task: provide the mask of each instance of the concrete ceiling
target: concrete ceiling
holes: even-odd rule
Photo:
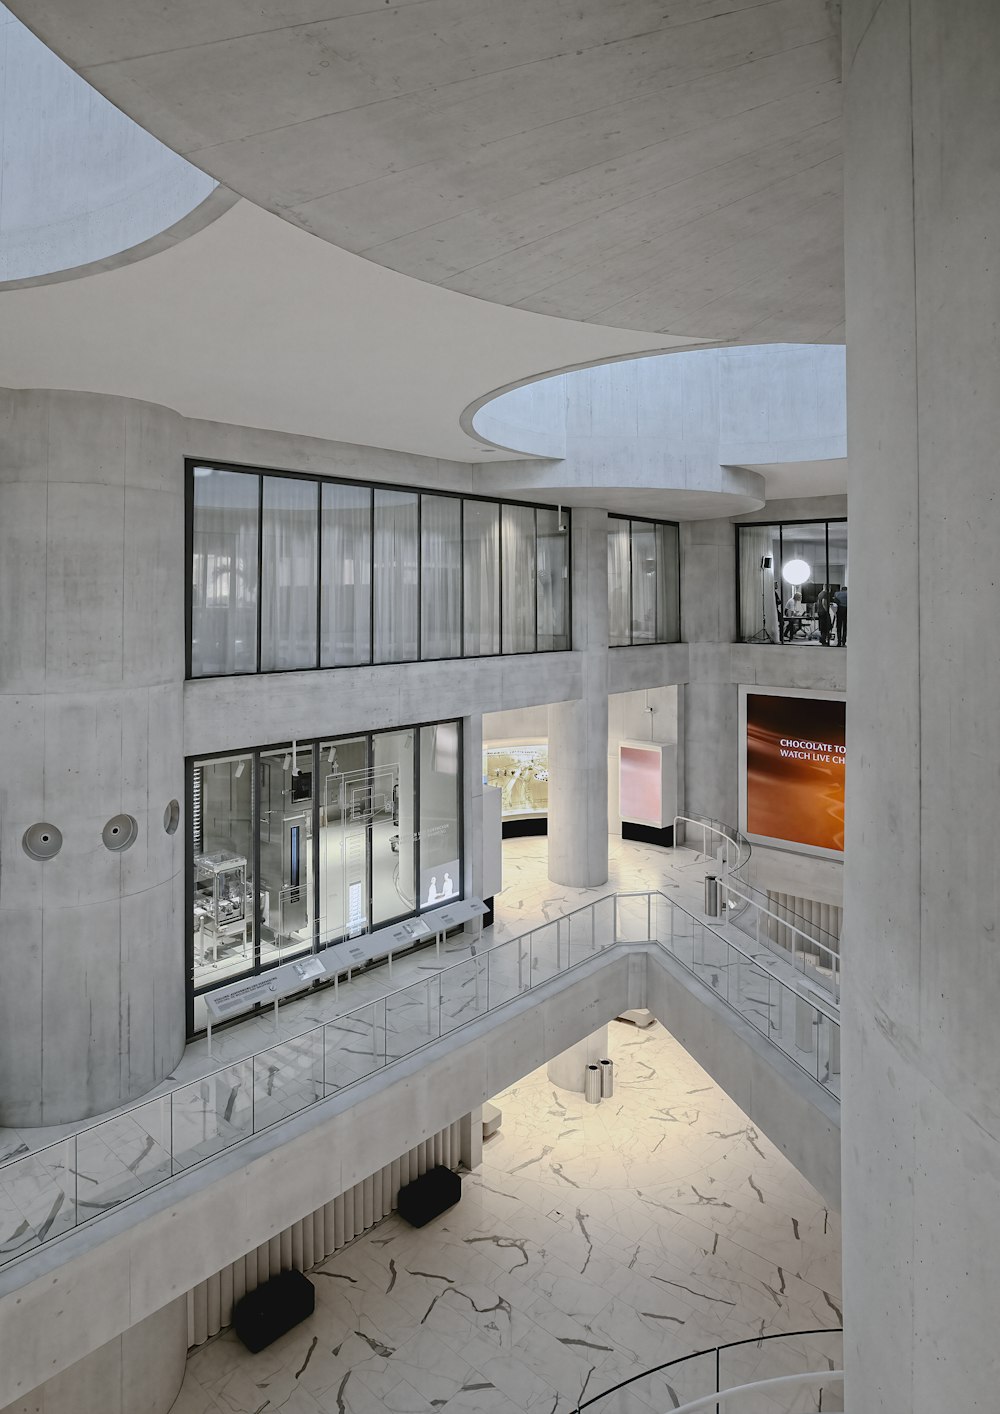
[[[163,141],[232,189],[290,221],[379,265],[482,300],[607,327],[668,334],[685,340],[818,342],[843,338],[839,3],[835,0],[507,0],[210,0],[11,0],[11,9],[108,98]]]
[[[488,304],[391,272],[313,237],[242,200],[211,224],[175,246],[123,267],[61,283],[0,292],[0,387],[53,387],[118,394],[165,404],[188,416],[474,462],[503,461],[509,454],[487,449],[459,425],[464,409],[486,392],[556,369],[672,345],[669,339],[628,334]]]

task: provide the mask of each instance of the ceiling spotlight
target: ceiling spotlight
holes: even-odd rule
[[[235,778],[238,779],[243,775],[246,767],[246,761],[242,758],[237,765],[234,774]]]
[[[287,772],[290,768],[292,759],[290,751],[285,754],[283,762],[283,770]]]
[[[793,586],[798,587],[810,579],[812,571],[810,565],[802,559],[795,558],[785,562],[782,568],[782,575],[786,582]]]
[[[335,746],[331,746],[329,753],[328,760],[331,770],[335,771],[337,764],[337,751]]]

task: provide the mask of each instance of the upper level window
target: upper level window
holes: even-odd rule
[[[744,642],[809,644],[823,646],[845,646],[847,637],[847,521],[842,519],[737,526],[738,577],[737,592],[739,640]]]
[[[611,515],[609,519],[608,548],[609,644],[615,646],[676,642],[680,636],[679,611],[679,527],[673,523],[625,518]]]
[[[569,512],[539,506],[198,464],[190,466],[190,677],[198,677],[561,650],[570,648]]]

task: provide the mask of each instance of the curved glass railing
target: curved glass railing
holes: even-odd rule
[[[785,979],[735,942],[657,891],[637,894],[611,894],[302,1032],[79,1130],[65,1138],[0,1164],[0,1266],[108,1213],[281,1122],[344,1091],[619,944],[657,944],[836,1098],[839,1088],[839,1021],[832,1008],[801,993],[792,974]]]
[[[692,1414],[699,1408],[731,1407],[743,1414],[817,1414],[843,1407],[843,1333],[840,1327],[756,1336],[672,1359],[579,1401],[573,1414],[616,1414],[625,1409],[662,1410],[671,1414]]]

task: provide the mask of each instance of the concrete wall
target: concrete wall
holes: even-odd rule
[[[0,282],[30,280],[100,262],[107,269],[113,257],[153,239],[183,220],[215,191],[216,182],[170,150],[104,99],[0,4],[0,203]],[[212,209],[218,215],[226,202]]]
[[[168,835],[163,814],[172,800],[183,801],[183,545],[180,420],[165,410],[126,400],[68,393],[2,392],[0,398],[0,778],[2,789],[0,908],[0,1122],[14,1126],[61,1122],[96,1114],[138,1097],[168,1075],[183,1050],[183,828]],[[62,850],[44,863],[27,856],[21,838],[35,822],[49,822],[63,833]],[[124,811],[138,822],[138,838],[123,854],[107,849],[101,835],[107,822]]]

